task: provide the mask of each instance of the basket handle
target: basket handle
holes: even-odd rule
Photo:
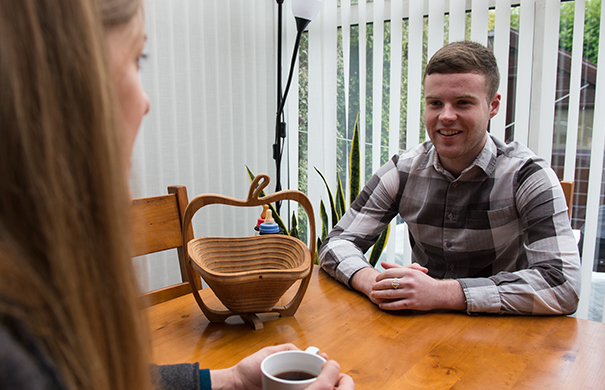
[[[293,200],[300,204],[306,212],[310,228],[310,242],[309,249],[311,257],[308,275],[302,279],[298,290],[292,300],[283,306],[275,306],[272,311],[277,312],[282,316],[292,316],[298,308],[306,291],[312,275],[315,257],[317,238],[316,240],[315,219],[312,204],[305,194],[296,190],[283,190],[264,197],[260,197],[261,192],[265,189],[271,180],[267,174],[263,173],[256,175],[250,186],[247,198],[242,200],[218,194],[202,194],[195,197],[189,202],[184,212],[182,233],[183,239],[183,247],[189,260],[187,269],[190,283],[194,297],[205,315],[212,322],[222,322],[230,316],[241,314],[230,311],[219,311],[209,308],[203,301],[194,283],[193,271],[188,252],[188,243],[194,238],[190,228],[192,218],[198,210],[205,206],[213,204],[221,204],[239,207],[250,207],[259,206],[284,200]]]

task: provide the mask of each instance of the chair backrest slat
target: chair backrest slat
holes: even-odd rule
[[[570,181],[560,181],[566,199],[568,210],[568,215],[570,220],[570,222],[572,217],[573,197],[574,182]]]
[[[137,198],[132,200],[132,210],[134,255],[139,256],[172,249],[177,249],[181,278],[181,283],[145,293],[142,297],[148,305],[153,305],[190,293],[191,289],[188,282],[187,264],[182,244],[182,222],[185,209],[188,203],[187,191],[185,186],[170,186],[166,195]],[[196,285],[201,289],[201,281],[196,280]],[[189,232],[193,234],[192,227],[189,227]]]
[[[133,200],[133,219],[135,232],[134,236],[135,254],[137,256],[175,248],[182,246],[181,225],[180,215],[175,194],[169,194],[145,198],[141,198]]]

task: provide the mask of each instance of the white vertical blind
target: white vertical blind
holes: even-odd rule
[[[299,88],[297,75],[299,74],[299,62],[297,59],[295,66],[293,77],[287,99],[288,104],[284,108],[287,126],[287,134],[286,138],[287,148],[287,159],[284,158],[282,170],[288,169],[288,186],[283,185],[283,188],[298,189],[299,175],[298,153],[299,149],[298,124]],[[296,26],[292,23],[283,23],[282,58],[283,73],[283,78],[288,78],[287,74],[289,70],[297,33]],[[292,13],[291,6],[291,2],[284,2],[284,8],[283,15],[284,19],[291,17]],[[292,210],[297,211],[296,206]],[[281,88],[285,88],[285,83]],[[287,82],[287,79],[282,82]]]
[[[319,199],[324,199],[325,204],[329,204],[322,188],[323,184],[318,176],[314,171],[315,166],[322,172],[326,172],[323,166],[325,153],[334,153],[325,149],[323,144],[324,136],[324,131],[329,131],[332,129],[324,129],[324,112],[328,109],[323,102],[324,89],[322,85],[324,67],[323,65],[322,34],[324,27],[324,20],[326,16],[324,10],[328,5],[324,2],[322,6],[322,11],[314,21],[308,26],[309,42],[308,67],[309,68],[308,107],[308,194],[311,199],[315,200],[314,205],[319,205]],[[330,180],[332,175],[326,175],[326,179]]]
[[[255,173],[265,172],[274,178],[275,171],[271,157],[276,99],[273,3],[266,2],[206,0],[202,2],[195,0],[162,1],[145,0],[145,22],[147,37],[145,51],[149,58],[142,63],[141,81],[150,98],[151,108],[140,130],[132,159],[131,186],[134,197],[165,194],[169,185],[186,185],[190,199],[201,193],[214,192],[245,199],[249,186],[245,165],[249,166]],[[210,210],[194,220],[195,235],[246,235],[252,232],[257,211],[241,212],[234,208]],[[153,289],[181,281],[176,253],[139,258],[135,262],[144,289]]]
[[[598,226],[598,221],[602,175],[605,137],[605,111],[598,107],[603,107],[605,96],[605,79],[604,72],[597,72],[596,86],[595,107],[590,165],[590,170],[588,182],[588,190],[587,209],[591,212],[587,212],[585,228],[585,233],[582,253],[584,258],[589,260],[582,263],[582,286],[580,304],[577,315],[581,318],[587,318],[589,309],[591,288],[592,284],[592,273],[593,261],[595,254],[596,235]],[[599,42],[604,42],[605,36],[605,8],[601,7],[601,20],[599,38]],[[601,64],[605,62],[605,45],[599,45],[598,56],[598,60]],[[605,322],[605,311],[604,309],[602,321]]]
[[[466,9],[464,1],[456,0],[449,0],[449,42],[461,41],[465,39],[465,15]]]
[[[363,186],[365,182],[365,168],[366,162],[365,158],[366,154],[365,150],[366,148],[366,90],[366,45],[367,36],[366,32],[367,28],[365,21],[367,20],[366,11],[366,1],[360,0],[357,7],[358,11],[358,26],[359,58],[359,106],[360,114],[359,112],[360,165],[360,185]]]
[[[430,58],[437,50],[443,46],[444,24],[445,0],[429,0],[428,40],[427,58]]]
[[[501,103],[499,113],[491,121],[490,132],[500,140],[505,140],[506,113],[507,109],[508,89],[508,79],[510,43],[510,22],[511,0],[497,0],[495,13],[494,40],[493,51],[499,66],[500,80],[499,92],[501,95]]]
[[[372,87],[373,87],[372,96],[372,172],[380,168],[382,123],[382,103],[383,57],[384,35],[384,0],[374,0],[373,7],[373,68]]]
[[[322,161],[320,165],[322,172],[336,172],[336,160],[332,154],[336,149],[336,145],[337,113],[336,109],[337,103],[337,30],[333,27],[337,25],[337,0],[323,0],[321,24],[322,56],[322,72],[321,83],[323,88],[322,101],[323,121],[322,125],[323,131],[323,150]],[[336,176],[333,174],[326,178],[331,188],[336,188]],[[315,115],[311,110],[309,115]],[[324,190],[322,183],[322,192]]]
[[[471,27],[471,40],[482,44],[487,47],[488,19],[488,0],[472,0]]]
[[[400,2],[391,2],[391,21],[390,25],[391,33],[391,37],[390,88],[389,115],[389,157],[397,154],[399,150],[399,133],[401,114],[400,116],[401,103],[402,53],[403,13],[403,4]],[[395,262],[395,255],[396,249],[403,252],[404,248],[396,248],[397,240],[396,220],[391,221],[391,227],[387,252],[387,261],[391,262]]]
[[[423,46],[422,35],[423,37],[424,0],[409,1],[408,16],[408,70],[407,79],[408,83],[407,96],[407,113],[406,136],[406,149],[410,149],[419,144],[420,133],[420,129],[422,73],[422,54]],[[403,264],[411,264],[411,247],[408,239],[404,239]],[[402,230],[402,236],[407,237],[407,226]]]
[[[582,53],[584,32],[585,10],[585,0],[576,0],[574,10],[574,20],[572,57],[570,75],[569,100],[568,109],[568,122],[566,138],[566,148],[564,168],[564,180],[573,182],[575,174],[576,147],[578,131],[578,127],[580,104],[580,94],[582,66]]]
[[[423,10],[424,0],[409,1],[408,54],[408,73],[407,78],[408,82],[407,99],[407,126],[406,149],[410,149],[419,143],[420,131],[422,72],[422,59],[423,43],[422,39],[423,33]]]
[[[560,6],[558,2],[550,0],[536,0],[536,12],[535,39],[542,43],[535,46],[533,57],[534,61],[530,112],[530,128],[529,139],[527,144],[535,153],[549,162],[551,161],[554,119],[554,104],[556,88],[559,24]]]
[[[403,6],[401,2],[391,2],[391,51],[390,74],[390,80],[389,123],[390,127],[389,132],[389,156],[397,154],[399,149],[399,132],[401,117],[401,90],[402,68],[402,57],[403,11]]]
[[[517,81],[515,114],[514,140],[528,146],[529,123],[530,111],[532,58],[533,54],[534,8],[534,0],[522,0],[520,7],[520,24],[518,38],[518,46]]]
[[[350,0],[341,0],[342,30],[343,60],[344,87],[345,107],[345,113],[344,117],[345,123],[345,129],[349,129],[349,98],[350,66],[350,61],[351,29],[351,9]],[[346,178],[342,179],[346,181]]]

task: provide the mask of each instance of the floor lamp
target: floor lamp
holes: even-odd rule
[[[322,0],[292,0],[292,9],[296,22],[297,32],[288,79],[283,94],[281,89],[282,79],[281,53],[282,39],[282,20],[283,4],[284,0],[277,0],[278,8],[277,77],[277,108],[275,128],[275,142],[273,145],[273,157],[276,163],[276,183],[275,192],[282,190],[281,181],[281,163],[286,134],[286,124],[283,117],[283,110],[292,79],[301,38],[303,32],[308,25],[317,15],[321,7]],[[281,202],[276,203],[276,209],[279,214]]]

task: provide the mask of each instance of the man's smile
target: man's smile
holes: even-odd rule
[[[460,130],[448,129],[443,129],[438,131],[441,135],[448,136],[456,135],[457,134],[461,132]]]

